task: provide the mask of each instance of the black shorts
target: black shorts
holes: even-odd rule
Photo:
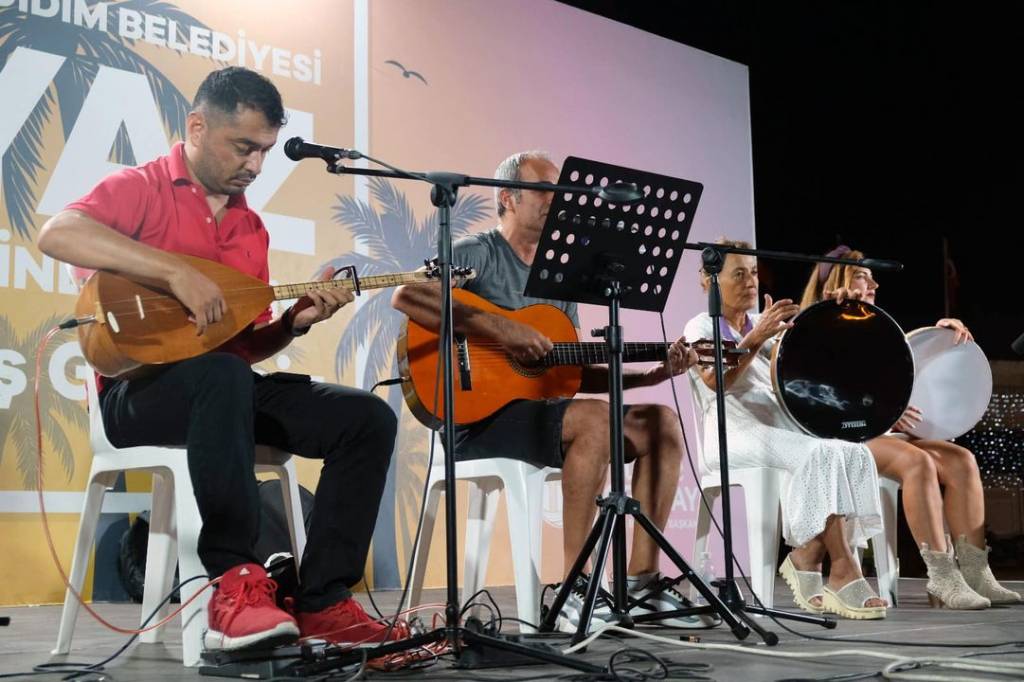
[[[560,398],[548,400],[519,400],[509,404],[490,417],[470,425],[455,427],[456,460],[467,460],[503,457],[524,461],[539,467],[563,468],[564,452],[562,441],[562,426],[565,413],[572,399]],[[630,405],[624,405],[624,415],[630,409]]]

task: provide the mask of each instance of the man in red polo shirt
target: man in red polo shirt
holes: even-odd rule
[[[197,550],[211,578],[222,577],[209,605],[208,649],[232,649],[292,641],[298,636],[317,636],[340,642],[379,641],[394,631],[370,619],[348,590],[361,579],[397,428],[397,418],[384,401],[357,389],[313,382],[303,375],[255,374],[249,364],[265,359],[352,300],[351,292],[338,290],[310,293],[273,322],[269,309],[251,327],[214,352],[175,364],[142,379],[104,381],[99,394],[105,428],[114,446],[185,445],[193,486],[203,523]],[[43,253],[80,267],[109,270],[171,292],[191,311],[199,335],[227,313],[219,286],[172,254],[182,253],[220,262],[267,282],[269,236],[261,220],[246,204],[243,192],[257,175],[285,120],[281,96],[270,81],[250,69],[231,67],[211,73],[201,84],[187,120],[186,138],[167,155],[142,166],[117,171],[45,224],[37,242]],[[259,499],[254,471],[254,443],[266,444],[323,462],[293,616],[275,606],[276,585],[258,563],[253,550],[259,529]]]

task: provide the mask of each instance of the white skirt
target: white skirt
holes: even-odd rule
[[[882,531],[877,468],[867,445],[835,439],[823,439],[796,431],[783,414],[772,415],[775,425],[764,424],[742,409],[729,409],[727,413],[727,440],[729,468],[768,467],[784,469],[790,475],[781,496],[784,539],[791,546],[800,547],[822,532],[830,515],[845,516],[848,542],[852,547],[864,547],[869,538]],[[706,415],[704,426],[703,458],[705,471],[717,471],[719,465],[716,412],[712,408]]]

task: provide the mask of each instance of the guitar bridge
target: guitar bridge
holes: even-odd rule
[[[459,380],[462,391],[468,391],[472,390],[472,381],[470,361],[468,342],[465,336],[457,335],[455,339],[457,364],[459,373]]]

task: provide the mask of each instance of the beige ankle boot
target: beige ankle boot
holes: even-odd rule
[[[983,609],[990,606],[990,600],[976,593],[965,581],[953,557],[952,546],[945,552],[931,551],[926,543],[922,543],[920,553],[926,564],[929,578],[926,588],[931,606],[936,607],[945,606],[952,609],[963,610]]]
[[[967,584],[978,594],[989,599],[994,604],[1010,604],[1022,602],[1021,594],[1002,587],[995,579],[988,564],[988,554],[991,548],[980,549],[969,543],[964,535],[960,535],[956,542],[956,554],[961,572]]]

